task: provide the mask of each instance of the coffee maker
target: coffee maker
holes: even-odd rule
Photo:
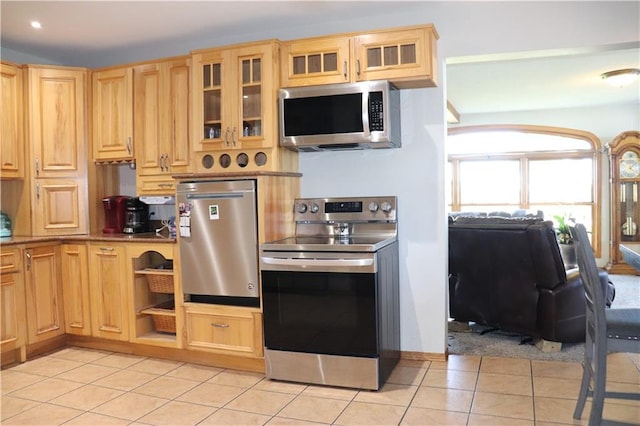
[[[118,196],[110,196],[102,199],[105,215],[105,226],[102,230],[103,233],[111,234],[114,233],[122,233],[125,226],[126,218],[126,202],[129,197],[116,195]]]
[[[149,214],[149,207],[145,202],[140,201],[138,197],[128,197],[126,204],[126,220],[123,233],[130,234],[148,232]]]

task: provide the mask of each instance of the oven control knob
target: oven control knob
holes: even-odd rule
[[[373,201],[369,203],[368,208],[370,212],[375,212],[378,210],[379,206],[377,202]]]
[[[392,208],[391,203],[385,201],[381,203],[381,210],[386,213],[388,213],[390,212]]]
[[[312,203],[310,207],[310,212],[313,213],[317,213],[319,211],[319,207],[317,203]]]
[[[297,209],[299,213],[303,214],[304,213],[307,211],[307,205],[303,203],[302,203],[300,204],[299,204]]]

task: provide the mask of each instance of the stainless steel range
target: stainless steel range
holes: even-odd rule
[[[397,197],[389,197],[309,198],[295,200],[296,236],[264,244],[260,248],[264,325],[266,374],[271,379],[368,389],[380,389],[400,357],[399,296],[398,286],[399,276],[397,230]]]

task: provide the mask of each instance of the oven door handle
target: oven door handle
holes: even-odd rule
[[[369,266],[373,265],[373,259],[315,259],[305,258],[301,259],[281,258],[270,258],[262,257],[263,263],[267,264],[283,266],[297,266],[306,265],[319,267],[326,266]]]
[[[313,268],[332,267],[330,268],[341,267],[370,267],[374,266],[374,258],[348,259],[325,259],[303,258],[298,259],[290,258],[261,257],[262,263],[265,265],[270,265],[280,267]],[[285,270],[284,268],[280,270]]]

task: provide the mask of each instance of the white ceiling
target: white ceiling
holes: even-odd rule
[[[299,27],[309,26],[365,14],[378,16],[394,12],[399,2],[352,2],[322,1],[262,2],[168,1],[108,2],[10,1],[2,0],[0,4],[1,18],[1,40],[3,48],[47,59],[57,63],[79,65],[84,55],[94,58],[101,53],[113,55],[140,46],[152,48],[181,39],[188,44],[189,40],[240,38],[248,33],[278,33],[278,29],[294,23]],[[598,76],[605,71],[623,68],[640,68],[640,44],[637,40],[612,50],[554,51],[471,57],[447,58],[448,99],[461,114],[563,108],[581,106],[640,103],[640,82],[624,88],[606,86]],[[28,23],[34,19],[42,20],[43,28],[37,31],[30,28]],[[419,6],[415,3],[402,3],[404,9]]]

